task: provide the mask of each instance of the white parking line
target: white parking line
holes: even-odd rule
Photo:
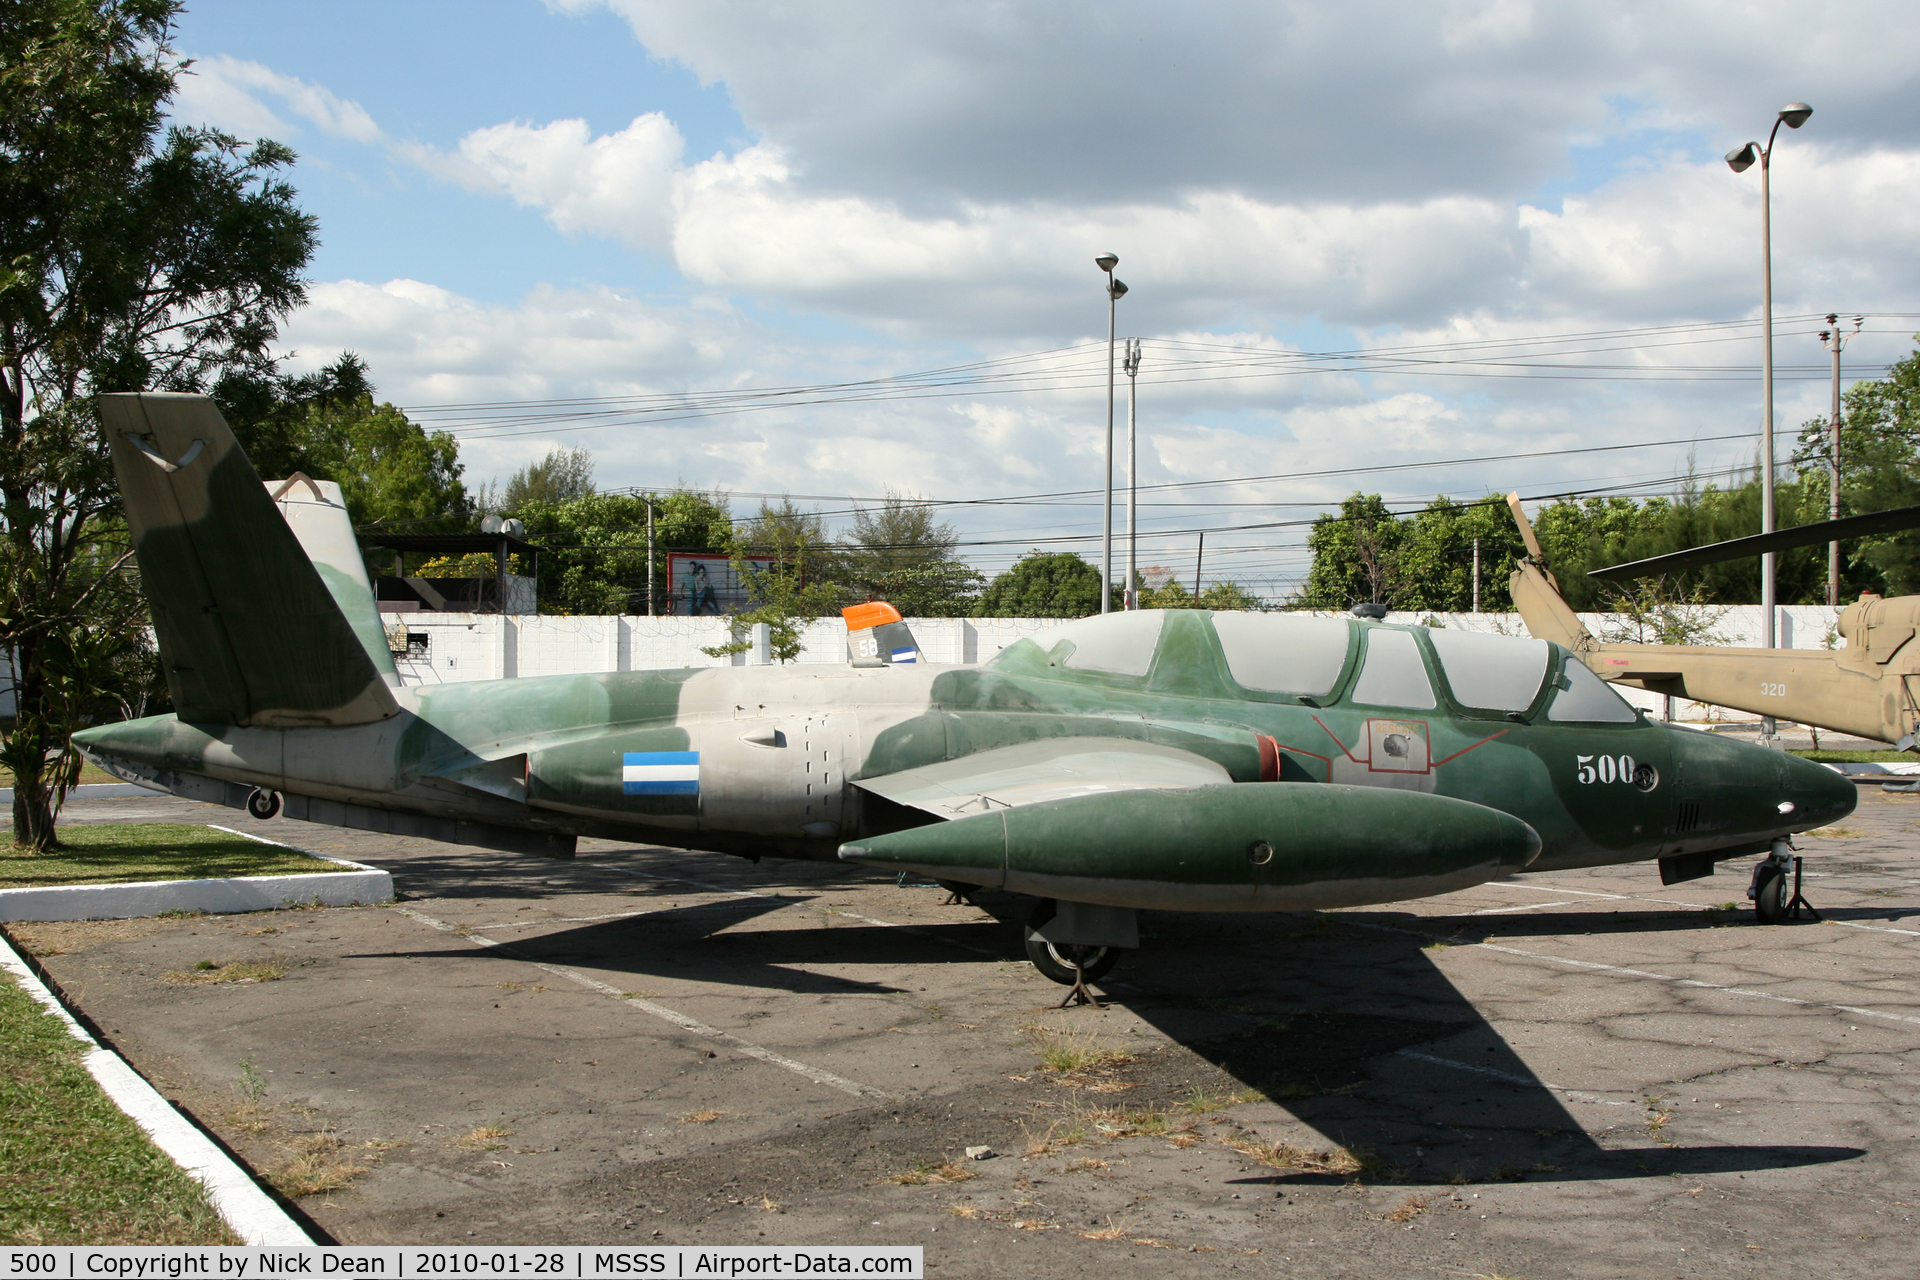
[[[529,920],[469,926],[474,931],[492,931],[506,929],[528,928],[565,923],[582,923],[633,918],[672,911],[687,911],[741,905],[736,902],[691,903],[684,906],[674,905],[638,911],[613,913],[583,917],[544,918]]]
[[[1639,901],[1663,905],[1676,906],[1698,911],[1709,911],[1717,909],[1713,904],[1702,904],[1637,895],[1600,893],[1589,891],[1556,889],[1547,886],[1512,883],[1490,882],[1484,887],[1511,888],[1547,892],[1580,894],[1591,897],[1625,901]],[[1824,922],[1848,928],[1920,937],[1920,931],[1903,929],[1887,926],[1876,926],[1822,916]],[[1526,906],[1473,911],[1470,915],[1486,915],[1531,910],[1546,906],[1561,905],[1557,903],[1540,903]],[[1817,873],[1805,873],[1810,878]]]
[[[623,1005],[662,1019],[692,1033],[725,1042],[746,1055],[788,1070],[856,1097],[891,1098],[887,1093],[787,1057],[651,1001],[634,996],[577,971],[529,957],[509,944],[461,931],[453,925],[398,904],[390,909],[442,932],[459,937],[478,947],[488,948],[617,1000]]]
[[[1618,894],[1559,888],[1525,882],[1490,881],[1479,887],[1485,887],[1568,894],[1575,894],[1592,897],[1614,899],[1626,896]]]
[[[1553,900],[1553,901],[1494,909],[1483,909],[1469,913],[1476,916],[1528,911],[1546,907],[1557,907],[1570,905],[1563,900]]]
[[[1861,1007],[1805,999],[1631,968],[1535,952],[1484,942],[1455,944],[1462,949],[1480,949],[1622,976],[1653,980],[1799,1006],[1844,1012],[1857,1016],[1920,1026],[1920,1017],[1887,1013]],[[1429,930],[1417,930],[1353,921],[1355,927],[1446,941],[1446,936]]]

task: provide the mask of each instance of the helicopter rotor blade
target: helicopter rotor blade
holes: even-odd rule
[[[1771,533],[1735,539],[1641,560],[1589,571],[1589,578],[1611,581],[1625,581],[1764,553],[1920,527],[1920,504],[1777,530]]]

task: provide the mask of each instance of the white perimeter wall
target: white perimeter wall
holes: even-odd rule
[[[597,672],[744,665],[765,661],[764,650],[717,659],[700,651],[732,641],[726,618],[615,616],[510,616],[429,612],[383,615],[385,625],[405,624],[410,636],[426,638],[424,655],[395,657],[404,685]],[[907,618],[927,663],[958,664],[983,661],[1020,639],[1059,624],[1058,620],[1022,618]],[[1839,610],[1823,606],[1791,606],[1778,609],[1777,644],[1781,647],[1816,649],[1841,646],[1834,626]],[[1527,634],[1517,613],[1412,613],[1390,614],[1388,621],[1409,624],[1432,622],[1449,628],[1523,636]],[[844,623],[837,618],[820,620],[805,629],[800,664],[842,665],[848,661]],[[1703,609],[1723,644],[1759,646],[1763,611],[1757,606]],[[1747,714],[1676,699],[1675,719],[1735,721],[1758,718]],[[1612,640],[1629,624],[1617,615],[1581,614],[1592,633]],[[1621,688],[1630,700],[1660,714],[1664,701],[1657,695]]]

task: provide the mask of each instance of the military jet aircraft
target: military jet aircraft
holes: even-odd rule
[[[1838,650],[1778,649],[1697,645],[1653,645],[1602,642],[1592,635],[1565,601],[1516,494],[1507,499],[1529,552],[1510,576],[1510,593],[1531,635],[1568,647],[1606,681],[1895,744],[1901,751],[1913,747],[1920,732],[1920,701],[1916,701],[1915,681],[1920,679],[1920,644],[1910,644],[1920,626],[1920,596],[1885,598],[1869,593],[1841,611],[1835,627],[1846,646]],[[1910,507],[1794,527],[1591,571],[1588,577],[1616,581],[1664,573],[1762,552],[1914,527],[1920,523],[1920,508]]]
[[[336,488],[309,480],[263,484],[208,398],[148,392],[99,400],[176,713],[86,729],[76,740],[102,768],[189,796],[306,820],[568,857],[580,835],[743,855],[838,860],[1037,896],[1027,954],[1048,978],[1082,987],[1138,942],[1136,910],[1289,911],[1380,903],[1445,893],[1516,872],[1656,860],[1670,879],[1707,874],[1721,858],[1768,853],[1761,916],[1783,914],[1789,835],[1842,818],[1857,803],[1853,783],[1795,758],[1646,721],[1564,649],[1543,641],[1284,614],[1146,610],[1084,619],[1016,643],[978,667],[874,661],[914,649],[897,634],[866,636],[849,666],[719,667],[400,686]],[[862,629],[899,627],[897,612],[865,610]]]

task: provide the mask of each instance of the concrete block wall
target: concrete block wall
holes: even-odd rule
[[[625,616],[513,616],[429,612],[386,615],[388,626],[404,626],[412,643],[410,654],[395,657],[405,685],[578,673],[741,665],[755,662],[755,652],[716,658],[701,651],[726,645],[733,639],[727,618]],[[908,619],[921,648],[923,662],[946,664],[981,662],[1019,639],[1058,624],[1049,619],[934,619]],[[845,626],[838,618],[818,620],[803,629],[800,665],[841,665],[847,661]]]
[[[410,636],[425,638],[416,656],[396,657],[404,685],[580,673],[740,665],[766,660],[763,646],[757,651],[717,659],[701,651],[731,642],[727,618],[616,616],[515,616],[442,613],[387,614],[386,622],[404,624]],[[1058,620],[1023,618],[908,618],[926,663],[957,664],[985,661],[1005,647],[1058,624]],[[1778,609],[1777,643],[1782,647],[1815,649],[1840,646],[1834,626],[1839,611],[1823,606],[1791,606]],[[1517,613],[1406,613],[1389,614],[1389,622],[1526,636]],[[804,650],[797,662],[806,665],[841,665],[847,661],[845,626],[838,618],[821,618],[802,630]],[[1763,617],[1758,605],[1704,610],[1716,633],[1726,645],[1759,646]],[[1757,716],[1676,699],[1673,718],[1688,721],[1742,722]],[[1593,633],[1604,638],[1628,638],[1629,623],[1618,615],[1582,614],[1582,620]],[[1623,696],[1657,715],[1665,712],[1664,698],[1637,690],[1622,689]]]

